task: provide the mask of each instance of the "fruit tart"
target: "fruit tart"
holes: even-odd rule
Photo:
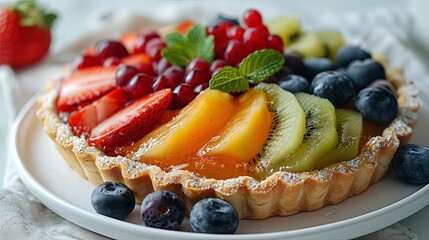
[[[205,26],[188,21],[151,31],[124,34],[119,40],[103,40],[83,51],[69,67],[62,80],[48,85],[46,94],[40,98],[37,116],[62,156],[75,171],[95,185],[108,181],[121,182],[133,191],[138,202],[155,190],[165,189],[174,192],[184,200],[188,212],[195,203],[203,198],[214,197],[224,199],[236,208],[240,218],[261,219],[276,215],[285,216],[299,212],[316,210],[326,205],[335,204],[362,192],[384,176],[398,147],[409,139],[416,121],[418,108],[416,88],[404,79],[402,71],[389,65],[385,59],[358,46],[346,45],[341,33],[333,31],[302,33],[297,18],[281,17],[264,24],[258,11],[250,10],[245,13],[241,26],[237,20],[221,18],[213,26]]]

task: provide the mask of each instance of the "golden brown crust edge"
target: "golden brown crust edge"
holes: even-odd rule
[[[201,178],[188,171],[177,169],[165,172],[158,167],[138,162],[122,157],[107,157],[99,150],[88,145],[86,141],[73,135],[68,126],[61,121],[56,112],[54,102],[56,98],[57,89],[52,87],[38,102],[40,106],[37,113],[38,117],[43,124],[45,131],[54,142],[61,155],[75,171],[95,185],[107,180],[125,183],[135,194],[138,203],[149,193],[155,190],[166,189],[173,191],[183,198],[188,212],[198,200],[208,197],[216,197],[224,199],[233,205],[238,211],[240,218],[263,219],[272,216],[284,216],[303,211],[314,211],[326,205],[339,203],[349,197],[363,192],[370,185],[380,180],[388,170],[392,158],[399,144],[407,142],[415,125],[419,106],[417,100],[418,91],[413,85],[405,81],[401,70],[390,67],[384,59],[375,55],[375,59],[384,65],[388,78],[397,88],[399,111],[398,117],[383,132],[382,136],[373,137],[363,147],[361,153],[355,159],[335,164],[318,171],[298,173],[280,172],[275,173],[263,181],[258,181],[250,177],[245,176],[226,180],[220,180]]]

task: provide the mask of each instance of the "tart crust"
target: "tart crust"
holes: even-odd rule
[[[56,111],[55,104],[58,91],[56,84],[48,84],[45,95],[38,100],[39,106],[37,116],[43,124],[45,131],[55,144],[61,155],[74,170],[93,184],[98,185],[105,181],[115,181],[124,183],[134,192],[137,202],[141,202],[146,195],[155,190],[166,189],[174,192],[183,198],[188,213],[194,204],[202,198],[213,197],[221,198],[232,204],[238,211],[240,218],[257,219],[262,219],[274,216],[284,216],[303,211],[311,211],[319,209],[326,205],[339,203],[347,198],[360,193],[367,189],[369,185],[376,183],[385,175],[390,165],[391,160],[399,145],[407,142],[411,135],[416,122],[419,105],[417,101],[418,90],[404,79],[402,70],[389,66],[386,60],[376,54],[373,58],[384,65],[387,77],[396,87],[399,106],[399,113],[396,119],[383,131],[382,135],[371,138],[362,148],[359,155],[354,159],[331,165],[321,170],[300,173],[276,172],[264,180],[259,181],[251,177],[245,176],[224,180],[219,180],[199,177],[195,174],[189,171],[173,168],[167,172],[156,166],[146,164],[119,156],[111,157],[104,155],[100,150],[88,145],[85,139],[73,135],[68,125],[61,120]]]

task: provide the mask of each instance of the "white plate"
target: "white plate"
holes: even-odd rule
[[[404,184],[397,179],[393,173],[389,173],[382,181],[372,186],[366,191],[339,204],[325,207],[317,211],[300,213],[287,217],[274,217],[264,220],[242,220],[236,233],[232,235],[221,235],[199,234],[191,232],[187,218],[179,231],[169,231],[142,226],[138,206],[129,217],[123,221],[112,219],[95,213],[90,204],[90,196],[94,186],[74,172],[60,156],[35,116],[37,106],[33,97],[20,112],[11,132],[11,149],[18,172],[28,189],[45,205],[53,211],[65,218],[83,227],[103,235],[117,239],[217,239],[284,239],[288,238],[299,239],[344,239],[357,237],[377,230],[404,219],[422,208],[429,203],[429,185],[423,187]],[[424,139],[424,131],[415,131],[418,138]],[[424,117],[428,110],[424,109]]]

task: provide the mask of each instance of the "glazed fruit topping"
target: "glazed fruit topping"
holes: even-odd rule
[[[362,114],[363,118],[373,124],[379,126],[383,126],[388,124],[397,116],[398,110],[398,103],[395,95],[390,92],[390,91],[383,88],[373,87],[362,89],[356,97],[354,105],[355,109]]]
[[[143,137],[153,129],[171,102],[172,96],[170,89],[165,89],[160,91],[147,95],[137,100],[131,104],[117,112],[97,125],[91,132],[91,136],[87,139],[89,144],[98,148],[105,152],[108,155],[114,155],[116,148],[126,146]]]
[[[91,202],[94,209],[97,213],[110,217],[117,219],[122,219],[129,215],[134,209],[136,201],[134,195],[130,189],[125,185],[121,183],[107,181],[102,184],[96,187],[93,191],[91,197]]]
[[[235,208],[225,201],[218,198],[207,198],[202,200],[195,204],[191,211],[190,216],[190,222],[192,229],[196,232],[204,233],[221,234],[230,234],[235,232],[238,227],[239,221],[238,214]]]
[[[302,92],[309,92],[309,88],[310,86],[309,82],[303,77],[298,75],[291,74],[281,78],[278,82],[279,85],[283,90],[288,91],[293,93]]]
[[[343,68],[345,68],[349,66],[349,64],[356,60],[363,60],[371,58],[371,54],[359,46],[350,45],[346,45],[348,46],[341,47],[338,51],[336,56],[338,67]]]
[[[347,73],[351,78],[356,90],[359,91],[366,87],[374,81],[380,79],[386,79],[385,70],[381,64],[370,59],[367,59],[362,61],[358,60],[351,63],[347,69]]]
[[[401,180],[413,184],[425,184],[429,183],[429,147],[427,146],[415,144],[402,145],[404,146],[399,147],[392,160],[392,164],[393,168]]]
[[[132,66],[124,64],[120,66],[119,67],[115,74],[116,86],[119,87],[126,86],[134,76],[136,76],[140,71],[136,68]]]
[[[343,107],[354,97],[355,93],[354,87],[350,77],[342,72],[338,71],[327,71],[319,74],[315,77],[311,83],[310,92],[314,95],[327,99],[333,103],[335,107],[339,108]]]
[[[57,108],[59,112],[71,112],[85,106],[114,89],[116,87],[115,78],[116,67],[111,67],[107,68],[101,67],[92,67],[83,69],[74,73],[69,77],[62,81],[57,104]]]
[[[132,98],[137,99],[146,95],[153,92],[152,84],[153,80],[153,77],[143,73],[139,73],[132,78],[125,87],[126,91]]]
[[[169,191],[161,190],[150,193],[146,196],[143,201],[141,207],[141,214],[142,220],[146,227],[151,227],[165,229],[174,230],[178,229],[181,225],[184,219],[185,215],[185,206],[183,202],[177,195]]]
[[[68,122],[74,135],[79,136],[84,135],[85,137],[89,137],[93,128],[97,125],[102,121],[109,117],[116,112],[123,108],[131,99],[129,95],[124,88],[118,88],[88,105],[72,113],[69,117]]]
[[[125,57],[129,55],[127,49],[120,42],[112,40],[102,40],[98,42],[97,42],[95,46],[95,54],[102,59],[106,59],[109,57],[114,57],[121,58]]]

